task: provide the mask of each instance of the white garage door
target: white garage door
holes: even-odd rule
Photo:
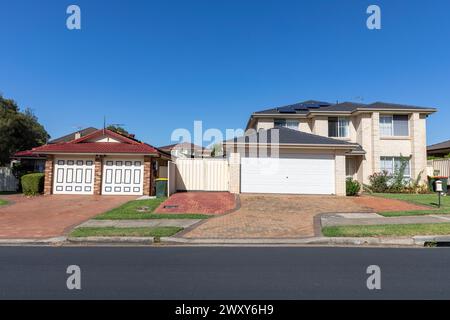
[[[94,158],[55,158],[54,173],[53,194],[93,194],[94,184]]]
[[[335,194],[335,164],[334,155],[323,155],[319,154],[313,155],[295,155],[280,155],[280,158],[241,158],[241,192],[254,193],[310,194]]]
[[[144,159],[130,159],[104,158],[103,173],[102,194],[107,195],[143,195],[144,164]]]

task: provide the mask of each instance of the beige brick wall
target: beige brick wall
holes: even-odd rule
[[[274,127],[274,120],[272,119],[258,119],[257,122],[256,126],[256,130],[265,129],[265,130],[270,129]]]
[[[45,168],[44,175],[45,173],[44,182],[44,193],[45,195],[49,195],[53,193],[53,182],[54,162],[54,156],[52,155],[48,155],[45,164]]]
[[[346,160],[345,153],[337,151],[335,155],[335,177],[336,191],[336,195],[341,196],[346,196]]]
[[[324,136],[328,136],[328,117],[326,116],[317,116],[312,119],[312,124],[313,132],[311,133],[318,135]]]
[[[240,193],[240,153],[231,153],[229,159],[229,189],[230,193],[236,193],[234,194]]]
[[[415,113],[411,116],[410,124],[411,122],[411,133],[412,135],[411,146],[412,151],[411,168],[413,178],[416,178],[422,171],[422,181],[425,182],[426,180],[427,157],[426,150],[426,116]]]

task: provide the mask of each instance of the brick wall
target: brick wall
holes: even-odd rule
[[[94,164],[95,167],[94,171],[94,195],[101,195],[102,191],[102,179],[103,161],[103,157],[101,156],[96,156]]]
[[[153,164],[154,160],[150,157],[145,156],[147,157],[144,157],[144,167],[143,194],[146,195],[153,195],[154,175],[153,168]]]
[[[229,163],[229,192],[237,194],[240,193],[240,153],[232,153],[230,154]]]
[[[52,194],[53,188],[53,176],[54,156],[52,155],[48,155],[45,164],[45,169],[44,174],[45,172],[44,187],[44,195],[48,195]]]

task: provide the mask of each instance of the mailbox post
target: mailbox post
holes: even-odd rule
[[[436,188],[435,189],[438,194],[438,206],[440,209],[441,205],[441,194],[443,191],[442,185],[442,181],[441,180],[437,180],[435,183]]]

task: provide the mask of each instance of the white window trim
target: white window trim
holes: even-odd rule
[[[296,119],[275,119],[274,122],[274,127],[282,127],[292,129],[299,130],[299,125],[300,121]],[[284,122],[284,125],[280,126],[275,126],[275,122],[278,122],[276,121],[283,122]],[[291,124],[295,123],[297,125],[293,126],[289,126],[288,123],[292,123]]]
[[[408,122],[408,135],[398,135],[398,136],[394,134],[395,130],[394,129],[394,114],[381,114],[379,117],[379,127],[380,137],[383,138],[400,138],[409,137],[411,133],[410,125]],[[382,134],[381,125],[382,125],[381,118],[390,118],[390,132],[388,135]]]
[[[334,117],[337,118],[337,136],[331,138],[350,138],[350,118],[348,117]],[[346,120],[347,126],[346,126],[347,128],[346,133],[348,133],[344,136],[342,136],[340,135],[341,123],[342,120]],[[330,135],[329,137],[331,137]]]
[[[392,162],[392,170],[393,170],[392,174],[394,174],[396,170],[395,164],[395,160],[402,158],[399,156],[381,156],[380,159],[380,168],[382,171],[385,169],[381,168],[382,159],[384,158],[386,162],[390,158],[390,159]],[[408,169],[409,167],[409,172],[406,172],[405,170],[405,175],[404,173],[405,178],[411,178],[411,161],[410,159],[408,160],[409,164]],[[388,159],[386,159],[387,157]]]

